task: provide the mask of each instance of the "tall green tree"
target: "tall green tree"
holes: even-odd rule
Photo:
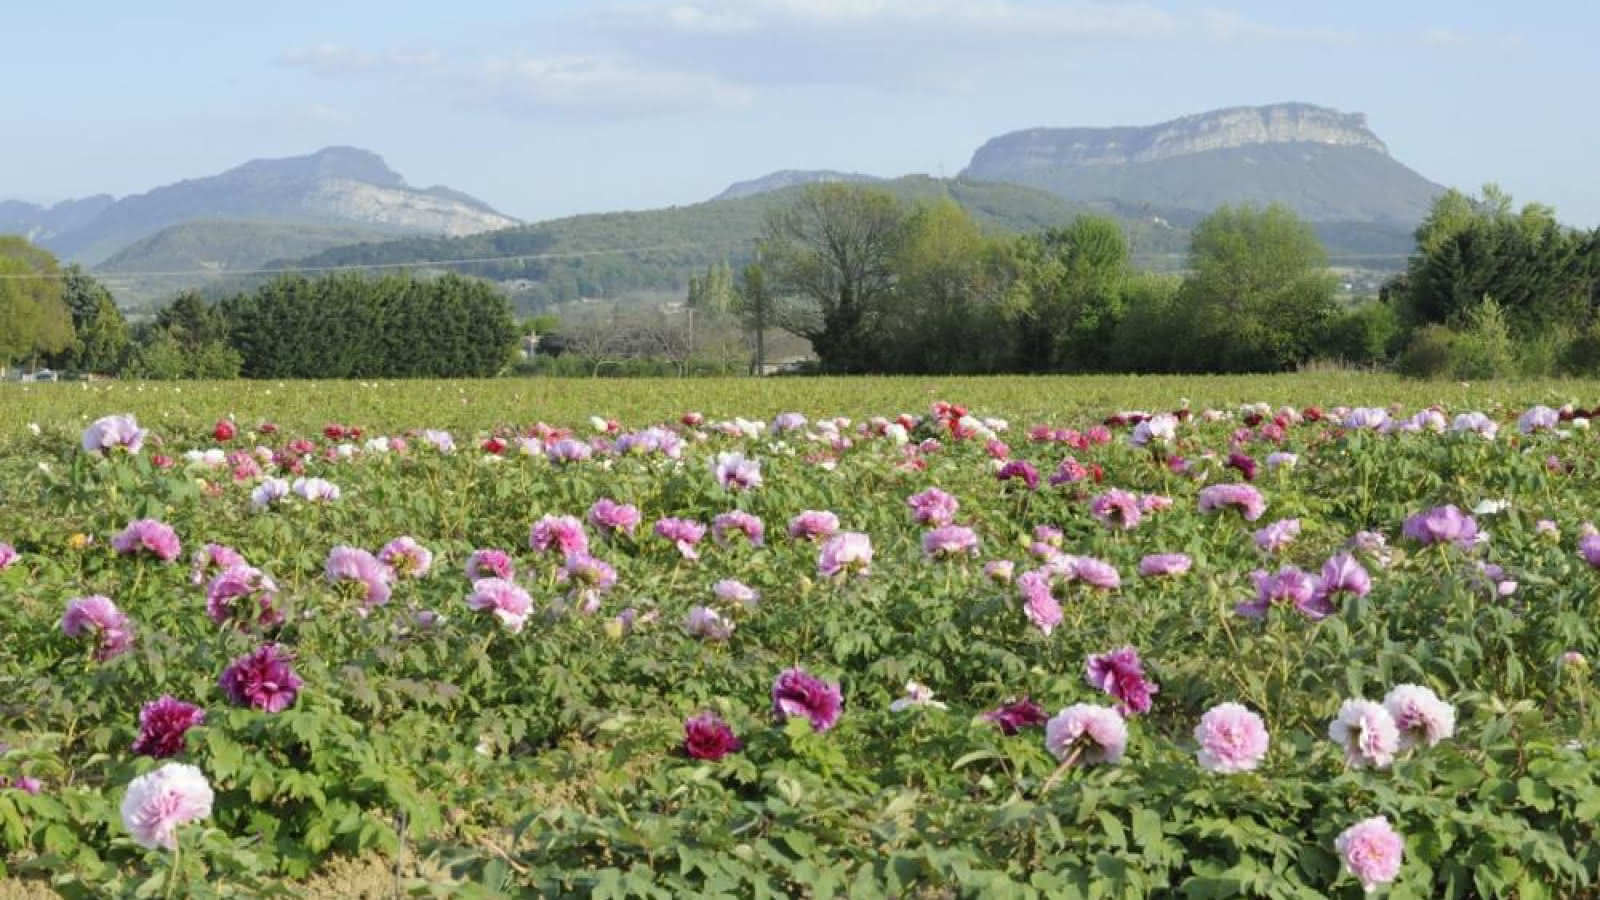
[[[1000,305],[1010,281],[998,240],[985,237],[976,221],[951,199],[939,199],[916,208],[907,216],[894,255],[895,283],[884,303],[879,345],[881,365],[888,371],[941,373],[990,372],[1004,369],[1011,361],[1011,344],[1005,337]]]
[[[1021,239],[1018,250],[1022,268],[1009,310],[1019,330],[1019,367],[1031,371],[1097,371],[1112,365],[1111,341],[1122,314],[1124,285],[1131,273],[1129,246],[1122,226],[1114,220],[1100,215],[1083,215],[1066,226]]]
[[[19,361],[34,361],[45,355],[60,353],[70,347],[74,339],[72,316],[63,296],[62,274],[55,256],[18,236],[0,236],[0,367]]]
[[[63,298],[70,312],[75,338],[71,346],[49,358],[49,364],[55,368],[103,374],[115,373],[126,360],[130,343],[130,335],[127,323],[108,289],[80,266],[72,264],[62,272]]]
[[[884,302],[892,289],[896,273],[895,256],[905,215],[894,196],[883,190],[831,183],[808,186],[793,204],[770,212],[763,227],[761,249],[770,290],[786,299],[775,324],[809,341],[824,370],[835,372],[868,372],[878,368],[879,344],[874,336],[881,322]]]

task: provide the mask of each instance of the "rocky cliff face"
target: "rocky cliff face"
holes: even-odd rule
[[[1022,169],[1117,165],[1157,161],[1216,150],[1271,144],[1299,143],[1366,148],[1388,156],[1387,146],[1367,127],[1365,116],[1307,104],[1291,103],[1259,107],[1236,107],[1194,115],[1151,126],[1100,128],[1038,128],[1010,133],[988,141],[977,152],[965,174],[977,178],[988,177],[990,172]]]

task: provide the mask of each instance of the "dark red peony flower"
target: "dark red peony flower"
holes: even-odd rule
[[[742,745],[729,725],[713,712],[707,711],[686,720],[684,727],[685,735],[683,745],[683,752],[691,758],[716,762],[730,753],[740,750]]]

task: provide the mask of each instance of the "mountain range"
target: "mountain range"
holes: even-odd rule
[[[1396,161],[1362,115],[1301,103],[1223,109],[1152,125],[1103,128],[1032,128],[998,136],[981,145],[957,179],[887,178],[833,170],[785,170],[737,183],[703,203],[636,212],[595,214],[524,224],[467,195],[442,187],[412,188],[375,153],[334,146],[306,156],[252,161],[214,176],[184,181],[120,199],[99,195],[49,206],[0,201],[0,232],[20,232],[65,258],[94,266],[126,305],[139,305],[237,272],[262,268],[423,264],[434,261],[530,256],[466,268],[510,283],[531,306],[584,297],[681,290],[689,274],[712,262],[747,260],[765,213],[811,183],[873,183],[911,202],[941,196],[956,200],[992,231],[1029,231],[1064,223],[1087,211],[1101,211],[1125,222],[1139,264],[1162,269],[1181,265],[1189,227],[1222,203],[1283,203],[1314,224],[1337,265],[1394,268],[1411,249],[1411,232],[1443,188]]]

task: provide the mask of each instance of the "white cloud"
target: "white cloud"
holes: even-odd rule
[[[483,102],[516,113],[556,113],[585,118],[608,117],[630,117],[742,105],[752,98],[749,90],[704,74],[641,68],[618,58],[602,56],[565,55],[544,57],[495,58],[485,62],[472,79],[482,87]]]
[[[1431,27],[1421,31],[1419,39],[1424,45],[1447,48],[1461,48],[1471,46],[1474,42],[1470,36],[1449,27]]]
[[[387,70],[426,70],[438,68],[445,60],[438,50],[398,50],[378,52],[353,48],[333,43],[323,43],[315,45],[290,49],[279,55],[278,61],[285,65],[306,69],[321,75],[345,75]]]

